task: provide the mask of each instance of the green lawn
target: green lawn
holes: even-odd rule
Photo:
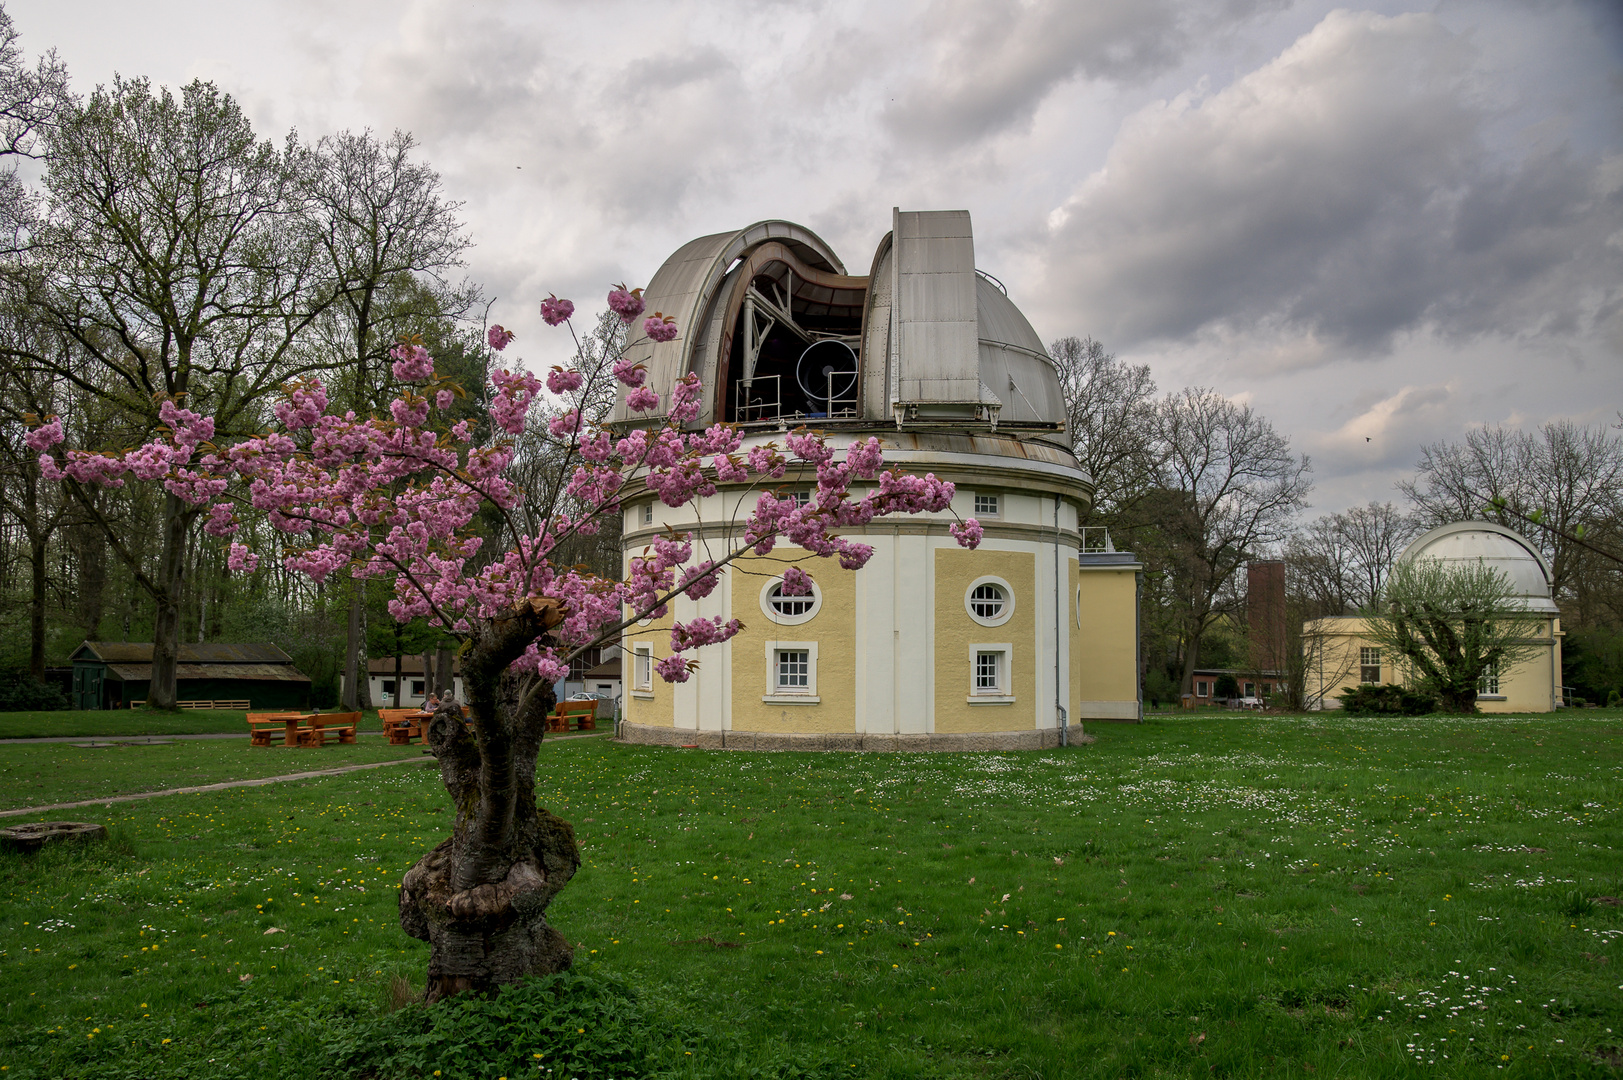
[[[52,737],[112,737],[138,735],[212,734],[217,733],[246,734],[245,712],[239,711],[191,711],[161,712],[140,709],[136,710],[72,710],[0,713],[0,739]],[[360,730],[381,731],[376,711],[365,711]]]
[[[358,733],[356,744],[329,744],[321,748],[253,747],[245,740],[204,740],[151,744],[105,742],[16,744],[0,747],[0,809],[10,809],[271,776],[409,757],[422,758],[422,746],[389,746],[381,733]]]
[[[115,840],[101,849],[0,858],[0,1063],[9,1077],[71,1077],[536,1076],[887,1077],[1616,1076],[1623,1057],[1623,910],[1589,898],[1623,896],[1623,721],[1611,716],[1381,720],[1208,714],[1092,728],[1097,744],[1052,752],[960,755],[732,754],[617,746],[601,739],[549,742],[542,750],[540,796],[576,824],[586,864],[550,912],[579,950],[570,1008],[542,1024],[469,1003],[383,1015],[392,979],[421,983],[427,948],[397,931],[394,886],[403,870],[447,833],[451,808],[433,770],[402,767],[315,781],[124,804],[72,817],[109,823]],[[435,1014],[492,1051],[482,1060],[450,1052],[423,1031]],[[109,750],[129,785],[153,784],[165,766]],[[367,1073],[339,1065],[389,1052],[396,1064]],[[245,761],[246,747],[202,743],[197,752]],[[0,765],[18,763],[20,747],[2,747]],[[276,752],[301,766],[319,752]]]

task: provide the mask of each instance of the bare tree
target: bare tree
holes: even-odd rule
[[[283,150],[258,140],[236,102],[209,83],[193,82],[177,97],[140,80],[118,80],[62,114],[59,124],[48,132],[47,212],[24,276],[26,298],[41,321],[71,341],[96,372],[51,350],[16,349],[11,356],[117,405],[149,431],[160,426],[159,403],[170,398],[212,416],[223,434],[259,426],[270,390],[331,360],[298,354],[295,340],[331,298],[322,289],[296,174],[305,152],[291,136]],[[198,512],[171,494],[165,496],[156,568],[149,573],[120,534],[100,518],[76,482],[68,488],[90,516],[102,521],[110,545],[157,606],[150,704],[172,709],[188,534]]]
[[[1206,388],[1192,388],[1165,396],[1156,407],[1156,436],[1165,453],[1159,469],[1164,513],[1157,514],[1164,564],[1174,602],[1183,652],[1182,690],[1190,691],[1203,636],[1235,604],[1237,579],[1246,563],[1285,542],[1311,488],[1309,459],[1293,455],[1288,440],[1251,409]]]
[[[15,255],[22,250],[34,216],[35,200],[18,174],[19,160],[36,158],[39,134],[50,129],[71,99],[66,68],[53,49],[42,56],[30,68],[19,43],[20,35],[9,14],[0,6],[0,246],[0,254]]]
[[[1074,453],[1096,486],[1090,515],[1109,521],[1133,506],[1153,485],[1161,450],[1155,440],[1156,387],[1147,365],[1124,364],[1091,337],[1079,338],[1072,336],[1053,341],[1048,348],[1058,368]]]
[[[425,320],[463,317],[475,301],[479,290],[463,282],[447,282],[446,273],[460,266],[469,242],[458,215],[460,205],[444,198],[436,171],[410,157],[416,145],[410,134],[398,131],[380,141],[369,132],[344,132],[322,139],[309,159],[304,182],[335,301],[323,318],[335,356],[343,355],[349,375],[331,387],[364,415],[387,401],[387,352],[399,335]],[[342,694],[342,707],[351,710],[367,707],[363,586],[351,581]]]
[[[1575,574],[1586,559],[1585,540],[1596,531],[1614,527],[1623,509],[1623,438],[1603,428],[1579,427],[1566,420],[1543,424],[1535,434],[1497,426],[1470,431],[1461,443],[1440,442],[1423,448],[1417,477],[1398,486],[1415,507],[1417,516],[1428,527],[1459,520],[1487,519],[1517,529],[1542,548],[1551,565],[1553,590],[1558,598],[1570,593]],[[1528,529],[1528,522],[1545,527]]]

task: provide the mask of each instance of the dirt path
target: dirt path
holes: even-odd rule
[[[402,765],[432,766],[435,762],[429,758],[406,758],[389,761],[362,764],[260,778],[170,789],[0,811],[0,818],[36,814],[47,811],[122,803],[164,796],[211,792],[243,787],[262,786],[276,783],[334,776],[363,770]]]
[[[9,810],[0,810],[0,818],[37,814],[42,812],[90,806],[108,805],[166,796],[211,792],[244,787],[263,786],[276,783],[335,776],[363,770],[402,765],[416,764],[430,768],[436,763],[431,757],[413,757],[393,760],[294,773],[248,780],[232,781],[77,801],[42,805]],[[596,732],[565,736],[560,740],[601,737],[611,732]]]

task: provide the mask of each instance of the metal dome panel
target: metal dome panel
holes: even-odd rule
[[[1452,563],[1481,563],[1499,570],[1508,578],[1515,594],[1523,600],[1529,610],[1554,614],[1559,612],[1551,597],[1551,571],[1545,559],[1529,541],[1510,528],[1489,522],[1466,521],[1453,523],[1434,529],[1413,541],[1400,556],[1400,560],[1426,558]]]

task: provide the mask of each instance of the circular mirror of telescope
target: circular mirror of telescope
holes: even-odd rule
[[[858,364],[855,352],[843,342],[835,340],[816,341],[804,350],[796,364],[796,380],[801,390],[812,402],[827,403],[830,397],[837,401],[853,399],[858,373]]]

